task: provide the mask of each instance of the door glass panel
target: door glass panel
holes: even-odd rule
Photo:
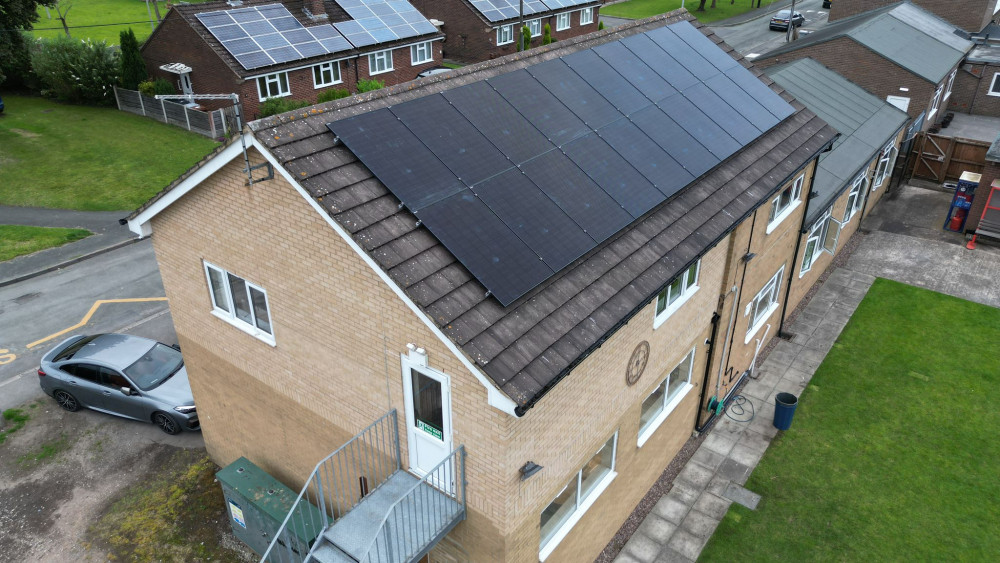
[[[235,314],[237,318],[249,324],[253,324],[250,308],[250,304],[245,281],[241,278],[232,274],[228,274],[229,281],[233,298],[233,302],[235,309]]]
[[[541,512],[541,544],[544,545],[569,517],[574,512],[576,507],[577,485],[577,478],[578,474],[574,474],[570,482],[548,506]]]
[[[440,382],[415,370],[411,370],[414,420],[415,426],[426,434],[439,440],[443,440],[443,429],[442,391]]]
[[[256,288],[250,287],[249,289],[257,328],[271,334],[271,327],[268,314],[266,297],[264,293]]]
[[[586,498],[594,489],[604,476],[611,472],[613,467],[614,442],[615,438],[613,435],[606,443],[584,466],[581,471],[582,475],[582,491],[581,498]]]
[[[132,387],[130,385],[123,375],[111,369],[101,367],[102,383],[103,385],[117,389],[124,387]]]
[[[228,301],[225,293],[224,280],[221,272],[212,268],[208,268],[212,294],[215,306],[227,312],[230,312]]]

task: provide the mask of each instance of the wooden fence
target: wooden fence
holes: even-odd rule
[[[224,108],[207,112],[190,108],[180,103],[147,96],[139,92],[115,87],[114,92],[119,110],[125,111],[149,117],[170,124],[184,128],[211,138],[219,138],[225,136],[231,131],[236,131],[235,111],[232,107]]]
[[[916,137],[911,150],[912,176],[939,183],[958,180],[962,173],[968,171],[981,174],[985,165],[985,157],[991,143],[922,132]]]

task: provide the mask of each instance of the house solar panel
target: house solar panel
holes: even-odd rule
[[[792,107],[740,65],[727,63],[728,56],[686,21],[633,37],[434,94],[330,123],[329,128],[505,307],[668,199],[795,111]]]
[[[411,5],[403,0],[338,0],[338,2],[355,22],[377,43],[389,42],[434,32],[436,28]],[[368,38],[359,31],[346,32],[340,28],[340,24],[333,24],[357,47],[363,46],[354,42],[353,36],[367,46]]]
[[[520,13],[519,6],[519,0],[472,0],[473,7],[477,9],[489,22],[497,22],[519,17]],[[525,0],[523,4],[525,18],[526,17],[551,10],[542,1],[536,0]]]

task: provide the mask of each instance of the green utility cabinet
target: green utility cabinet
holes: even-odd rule
[[[298,495],[243,456],[218,472],[216,476],[222,487],[233,532],[238,538],[260,555],[265,552],[294,504]],[[290,548],[301,557],[305,557],[317,536],[322,532],[323,520],[322,514],[314,505],[303,502],[298,508],[289,525],[292,532]],[[275,548],[287,549],[278,544]]]

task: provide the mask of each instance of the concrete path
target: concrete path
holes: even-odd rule
[[[94,234],[84,239],[58,247],[48,249],[0,263],[0,287],[14,283],[73,264],[82,260],[135,242],[139,239],[118,221],[128,215],[129,211],[107,212],[87,212],[67,210],[22,207],[0,206],[0,224],[48,227],[79,228],[90,230]]]

